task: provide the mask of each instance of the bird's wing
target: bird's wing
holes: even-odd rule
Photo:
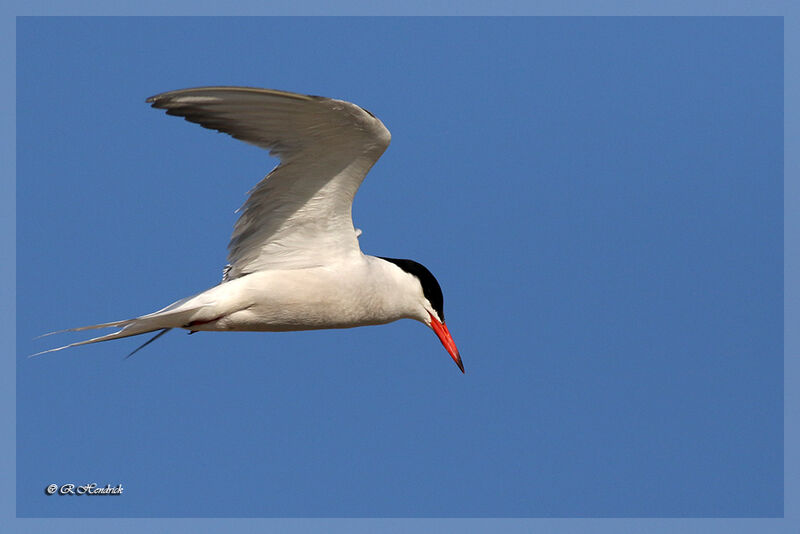
[[[146,99],[155,107],[210,129],[214,129],[268,150],[280,159],[280,164],[252,189],[237,221],[231,238],[225,280],[233,279],[255,271],[269,269],[297,269],[323,265],[360,251],[351,216],[352,201],[357,190],[369,170],[389,145],[391,136],[381,121],[359,106],[344,101],[272,90],[240,87],[207,87],[166,92]]]

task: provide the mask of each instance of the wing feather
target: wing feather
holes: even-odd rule
[[[268,150],[280,160],[280,164],[253,188],[242,208],[228,247],[230,268],[226,270],[226,279],[233,279],[258,270],[278,268],[293,269],[322,265],[347,255],[360,253],[351,215],[353,197],[367,173],[388,146],[391,136],[381,121],[360,107],[345,101],[273,90],[238,87],[207,87],[166,92],[146,99],[152,106],[205,127],[229,134],[233,137]]]

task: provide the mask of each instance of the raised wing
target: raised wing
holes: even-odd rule
[[[280,159],[280,164],[251,190],[231,237],[225,280],[233,279],[255,271],[269,269],[297,269],[323,265],[360,252],[351,214],[352,201],[357,190],[369,170],[389,145],[391,135],[382,122],[360,107],[344,101],[272,90],[240,87],[207,87],[166,92],[146,99],[152,106],[249,143],[265,148]]]

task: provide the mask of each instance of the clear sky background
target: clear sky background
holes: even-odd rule
[[[17,513],[22,516],[615,516],[779,516],[783,510],[783,129],[783,25],[778,18],[202,19],[20,19],[17,49],[17,343]],[[275,163],[263,151],[148,108],[143,99],[165,90],[220,84],[260,86],[347,99],[375,112],[393,133],[392,145],[367,178],[355,201],[354,218],[365,253],[415,259],[430,268],[443,286],[448,324],[461,351],[467,374],[462,376],[431,331],[412,321],[351,330],[271,334],[171,333],[128,360],[122,358],[145,337],[83,347],[28,361],[27,354],[86,337],[72,334],[32,341],[41,332],[144,314],[219,282],[228,238],[244,195]],[[45,485],[65,482],[124,485],[125,498],[47,498]]]

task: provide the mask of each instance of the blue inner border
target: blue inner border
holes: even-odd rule
[[[0,331],[10,354],[15,354],[16,246],[15,164],[16,38],[16,16],[35,15],[416,15],[719,15],[784,16],[785,55],[784,90],[785,95],[784,272],[785,325],[797,325],[800,300],[797,288],[798,229],[800,222],[797,201],[800,196],[798,153],[798,110],[795,102],[798,91],[798,9],[788,1],[762,2],[756,5],[744,0],[721,3],[705,0],[648,3],[575,1],[571,2],[539,1],[535,7],[523,1],[508,0],[493,4],[491,9],[475,1],[462,2],[456,10],[446,1],[373,3],[348,0],[333,7],[318,0],[296,1],[240,1],[223,6],[212,2],[161,1],[157,3],[145,0],[132,6],[117,7],[97,0],[83,0],[64,7],[41,1],[8,2],[1,8],[0,55],[7,74],[0,82],[0,89],[4,98],[2,139],[0,157],[7,163],[0,184],[0,229],[3,242],[11,253],[0,265],[0,294],[5,305],[1,308]],[[796,387],[800,364],[795,357],[799,349],[797,329],[785,328],[785,444],[785,518],[779,519],[373,519],[16,519],[14,498],[16,445],[15,432],[4,432],[0,442],[4,473],[14,473],[14,479],[7,480],[2,498],[4,531],[49,532],[68,526],[69,530],[132,532],[151,531],[161,526],[201,532],[262,532],[273,529],[282,532],[305,532],[310,530],[330,532],[365,532],[405,530],[447,532],[524,532],[539,529],[549,532],[798,532],[798,437],[798,392]],[[7,358],[7,371],[0,374],[0,390],[4,400],[0,414],[4,429],[15,428],[15,359]]]

